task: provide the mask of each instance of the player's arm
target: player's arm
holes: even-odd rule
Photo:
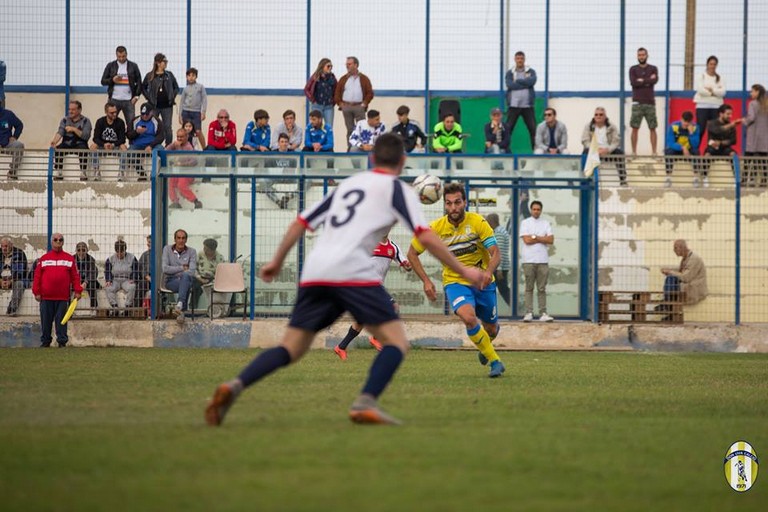
[[[495,243],[487,248],[490,258],[486,272],[489,276],[493,276],[498,268],[501,260],[500,252],[497,245]],[[489,278],[488,282],[483,284],[490,284],[491,279]]]
[[[259,273],[262,280],[266,282],[271,282],[279,273],[287,255],[293,247],[303,235],[306,229],[305,221],[300,217],[292,222],[271,261],[262,267]]]
[[[425,230],[418,233],[416,236],[420,244],[442,263],[466,280],[481,289],[483,288],[483,272],[477,268],[464,266],[432,230]],[[416,272],[416,266],[411,261],[414,268]],[[409,249],[409,259],[411,254]]]
[[[426,273],[423,266],[420,261],[419,252],[413,245],[411,245],[408,252],[407,257],[412,269],[422,281],[425,294],[430,301],[434,301],[437,297],[435,285],[434,284]]]

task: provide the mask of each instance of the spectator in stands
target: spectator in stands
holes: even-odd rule
[[[699,140],[700,134],[698,126],[693,123],[693,115],[689,110],[682,113],[681,120],[671,123],[667,129],[665,155],[670,156],[678,156],[683,155],[687,157],[699,155]],[[674,163],[672,159],[665,158],[666,176],[664,186],[667,188],[671,186],[671,177]],[[698,167],[698,163],[694,159],[694,173]]]
[[[197,265],[195,273],[195,279],[193,283],[192,294],[192,304],[197,305],[203,292],[203,287],[213,284],[216,268],[220,263],[224,263],[226,260],[217,250],[218,243],[215,239],[209,238],[204,240],[202,253],[197,253]]]
[[[330,59],[326,58],[321,58],[315,71],[310,77],[305,86],[304,92],[310,104],[310,111],[316,110],[321,112],[326,125],[333,128],[335,99],[337,84],[337,80],[332,71],[333,65]]]
[[[618,128],[610,122],[603,107],[597,107],[591,121],[586,124],[582,133],[581,140],[583,147],[583,154],[588,154],[593,134],[596,138],[599,156],[602,162],[613,162],[616,166],[620,181],[621,186],[626,185],[626,170],[625,163],[623,158],[613,158],[609,155],[624,155],[619,147],[621,142]]]
[[[523,244],[521,248],[520,256],[525,280],[525,290],[524,301],[526,314],[523,319],[525,323],[533,320],[533,293],[534,285],[537,289],[537,296],[540,315],[539,321],[550,322],[554,320],[547,312],[546,288],[549,270],[548,263],[549,258],[548,247],[554,243],[554,236],[552,228],[549,222],[541,217],[543,206],[540,201],[533,201],[530,206],[531,217],[524,219],[520,226],[519,231]]]
[[[74,100],[69,102],[68,111],[68,116],[63,118],[60,122],[58,129],[50,143],[50,145],[58,150],[54,160],[55,180],[63,180],[62,172],[64,155],[73,151],[78,153],[81,173],[81,180],[87,180],[86,170],[88,163],[88,155],[84,150],[88,150],[88,141],[91,135],[92,129],[91,121],[86,117],[82,115],[82,105],[80,101]]]
[[[23,122],[11,111],[4,108],[4,101],[0,105],[0,148],[7,150],[12,154],[12,159],[8,174],[8,178],[13,180],[18,179],[18,170],[23,156],[24,144],[18,140],[24,128]]]
[[[682,258],[678,268],[662,268],[661,272],[665,275],[664,290],[664,300],[668,302],[676,302],[682,300],[685,304],[692,305],[702,301],[708,295],[708,291],[705,265],[701,257],[689,249],[685,240],[679,239],[674,242],[673,249],[676,255]],[[671,311],[671,306],[662,304],[656,307],[656,311]],[[663,321],[671,320],[671,316],[666,316]],[[681,291],[684,297],[679,297]]]
[[[529,133],[532,151],[535,146],[535,132],[536,128],[535,117],[535,95],[534,86],[537,80],[536,71],[525,65],[525,53],[519,50],[515,55],[515,67],[506,72],[505,79],[507,90],[507,99],[509,108],[507,116],[507,123],[511,132],[514,132],[518,118],[522,116]]]
[[[118,116],[118,108],[114,102],[108,101],[104,106],[105,115],[97,120],[95,126],[93,133],[93,141],[90,146],[90,150],[102,150],[106,151],[119,150],[126,151],[126,125]],[[94,153],[92,166],[94,174],[94,178],[98,181],[101,177],[100,172],[100,161],[98,153]]]
[[[179,299],[174,311],[178,324],[183,324],[188,306],[190,293],[195,275],[197,262],[197,253],[194,249],[185,245],[188,237],[186,230],[179,229],[174,232],[174,243],[164,247],[162,255],[162,269],[165,281],[164,286],[171,291],[178,293]]]
[[[11,290],[11,298],[8,304],[6,312],[7,316],[16,316],[22,299],[24,287],[24,281],[27,270],[27,257],[23,250],[14,246],[10,238],[6,237],[0,239],[0,255],[3,259],[0,262],[0,289],[5,290]]]
[[[251,151],[266,152],[270,151],[271,137],[271,129],[269,125],[269,114],[264,109],[259,109],[254,112],[254,121],[250,121],[245,128],[243,141],[241,151]]]
[[[152,108],[150,104],[145,102],[140,109],[140,115],[133,120],[128,128],[127,137],[131,142],[130,150],[142,150],[150,154],[154,148],[162,144],[165,131],[163,122],[155,116]],[[139,180],[146,180],[146,172],[144,171],[139,158],[132,158],[131,164],[139,173]]]
[[[203,148],[206,146],[204,138],[201,142],[197,137],[195,128],[193,123],[189,119],[183,123],[182,127],[187,133],[187,141],[192,145],[193,149],[197,149],[197,144],[201,143],[200,147]]]
[[[332,152],[334,145],[332,127],[324,124],[323,115],[319,110],[312,110],[309,115],[309,123],[305,131],[305,141],[303,151],[308,152]]]
[[[732,119],[733,109],[729,104],[722,104],[718,110],[718,118],[709,121],[708,128],[708,141],[706,149],[704,151],[704,156],[714,156],[733,157],[736,153],[734,147],[737,141],[736,126],[742,123],[744,119]],[[709,161],[704,159],[701,166],[702,184],[705,188],[709,186],[708,174],[709,166]],[[694,186],[698,186],[699,181],[697,176],[694,180]],[[731,157],[730,162],[733,171],[733,161]]]
[[[83,290],[73,256],[63,251],[64,238],[61,233],[55,232],[51,238],[51,250],[38,259],[37,263],[33,265],[34,270],[32,290],[36,300],[40,303],[41,327],[41,347],[50,347],[52,340],[51,332],[54,325],[56,334],[58,346],[62,349],[68,343],[67,324],[62,324],[63,318],[69,306],[71,288],[74,289],[74,297],[79,300]]]
[[[405,105],[401,105],[396,112],[398,119],[398,123],[392,128],[392,132],[400,136],[403,141],[406,153],[410,153],[417,149],[422,150],[426,147],[428,139],[420,127],[416,122],[409,119],[409,115],[410,111],[409,107]]]
[[[509,153],[509,148],[511,136],[511,130],[502,120],[502,110],[499,108],[492,108],[490,114],[490,121],[484,126],[485,140],[485,153],[497,154],[504,153]]]
[[[194,209],[201,209],[203,206],[189,186],[194,182],[194,177],[171,177],[169,180],[169,186],[168,190],[170,202],[169,209],[181,209],[178,193],[190,202],[194,204]],[[171,144],[165,147],[167,151],[191,151],[194,149],[188,139],[188,132],[183,128],[177,129],[176,140]],[[181,167],[195,166],[198,162],[192,154],[173,159],[172,164]]]
[[[693,100],[696,105],[696,118],[700,139],[704,139],[709,121],[714,120],[718,118],[718,108],[722,105],[726,92],[725,82],[716,70],[719,61],[716,56],[710,56],[707,60],[705,72],[696,76],[694,84],[696,92],[694,96]]]
[[[434,130],[433,148],[436,153],[461,153],[463,146],[461,125],[455,121],[454,115],[450,113],[445,113],[442,121],[435,125]]]
[[[136,283],[136,295],[134,305],[134,307],[144,307],[145,309],[149,309],[148,304],[145,303],[145,299],[149,299],[148,293],[151,289],[151,260],[152,256],[151,245],[151,235],[147,235],[146,240],[147,250],[142,253],[139,259],[139,278]]]
[[[172,72],[166,70],[168,61],[164,54],[158,52],[154,57],[153,70],[145,76],[142,85],[143,93],[146,98],[163,122],[165,144],[170,144],[173,139],[172,125],[173,121],[173,108],[175,103],[175,99],[179,92],[179,87],[176,79]]]
[[[657,149],[657,134],[656,130],[658,123],[656,113],[654,87],[658,80],[658,69],[654,66],[647,63],[648,53],[646,49],[641,47],[637,51],[638,64],[631,67],[629,71],[629,77],[632,88],[632,111],[630,120],[632,152],[633,156],[637,154],[638,132],[644,117],[649,129],[652,152],[655,156]]]
[[[115,253],[108,258],[105,263],[105,285],[107,297],[112,310],[110,314],[116,316],[120,313],[124,315],[124,311],[118,312],[117,292],[122,289],[125,293],[125,307],[133,307],[136,288],[136,281],[140,278],[138,261],[134,255],[127,252],[127,245],[124,240],[118,239],[114,245]]]
[[[359,72],[359,61],[354,55],[346,58],[346,65],[347,73],[339,80],[335,92],[335,101],[343,115],[347,131],[345,140],[348,141],[355,127],[356,123],[364,119],[368,107],[374,96],[374,92],[369,78],[365,75]]]
[[[380,113],[376,110],[371,109],[367,112],[365,120],[358,121],[348,141],[351,152],[361,152],[370,153],[373,149],[376,139],[386,131],[386,125],[380,119]]]
[[[486,217],[487,222],[494,231],[494,234],[500,255],[500,263],[494,273],[498,290],[502,298],[508,306],[510,303],[510,291],[508,278],[510,267],[510,245],[509,234],[506,228],[500,224],[498,214],[494,213],[489,213]]]
[[[257,179],[259,189],[263,189],[269,199],[273,201],[281,209],[287,209],[289,203],[291,198],[289,194],[284,194],[279,197],[274,185],[279,180],[267,179]],[[299,165],[298,158],[286,155],[274,155],[274,158],[270,158],[266,160],[265,164],[267,168],[289,169],[298,169]],[[289,136],[285,133],[281,133],[278,137],[278,142],[277,153],[291,153],[289,142]]]
[[[760,163],[748,162],[746,176],[749,181],[747,184],[742,177],[742,184],[750,185],[753,181],[757,186],[757,174],[761,174],[760,186],[765,186],[768,182],[768,98],[765,87],[759,84],[754,84],[750,92],[751,101],[748,108],[747,115],[744,119],[744,124],[747,128],[746,142],[744,155],[748,157],[761,157]]]
[[[127,49],[123,46],[117,46],[116,51],[116,60],[106,64],[101,80],[101,85],[107,86],[108,100],[116,106],[118,112],[122,111],[125,125],[129,125],[135,116],[135,106],[142,92],[142,80],[141,73],[137,64],[127,59]]]
[[[567,151],[567,129],[564,123],[557,120],[557,114],[554,108],[547,108],[544,112],[544,121],[537,126],[535,140],[535,154],[565,154]]]
[[[236,150],[236,142],[237,138],[236,129],[236,124],[230,120],[229,112],[222,108],[217,114],[217,118],[209,124],[206,150],[229,151]]]
[[[2,60],[0,60],[0,108],[5,108],[5,101],[6,97],[5,94],[4,85],[6,78],[7,68],[6,63]]]
[[[186,121],[191,121],[196,135],[200,143],[200,147],[204,147],[206,142],[202,129],[202,121],[206,120],[207,100],[207,95],[205,87],[197,81],[198,71],[195,67],[187,69],[186,76],[186,85],[181,95],[179,122],[183,127]]]
[[[303,130],[300,126],[296,124],[296,113],[289,109],[282,114],[283,122],[278,124],[274,131],[272,131],[270,147],[273,150],[278,150],[282,152],[286,150],[280,150],[278,146],[279,138],[280,134],[285,134],[289,137],[287,151],[300,151],[304,141],[304,135]],[[331,113],[333,112],[331,107]]]
[[[80,278],[81,286],[88,294],[90,301],[90,306],[93,310],[98,307],[97,296],[97,290],[101,288],[98,278],[98,270],[95,259],[89,253],[89,249],[86,243],[81,241],[77,243],[75,253],[75,262]]]

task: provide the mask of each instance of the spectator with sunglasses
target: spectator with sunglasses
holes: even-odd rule
[[[80,278],[81,286],[85,289],[89,296],[90,300],[90,307],[94,309],[98,307],[97,298],[97,290],[102,287],[98,281],[98,267],[97,269],[95,258],[89,254],[89,249],[87,244],[81,241],[77,243],[75,254],[75,262]]]

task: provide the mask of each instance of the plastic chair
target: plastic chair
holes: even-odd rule
[[[225,304],[229,306],[231,300],[224,303],[214,301],[214,297],[216,293],[245,294],[242,303],[235,301],[235,305],[243,304],[243,320],[245,320],[248,301],[248,295],[245,283],[242,265],[238,263],[219,263],[216,268],[213,284],[210,288],[209,305],[209,316],[212,321],[213,317],[213,309],[215,304]]]

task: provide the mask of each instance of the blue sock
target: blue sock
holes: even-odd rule
[[[397,370],[404,356],[400,349],[391,345],[385,345],[372,364],[369,373],[368,379],[361,393],[372,395],[375,399],[383,392]]]
[[[243,388],[247,387],[280,368],[287,365],[291,362],[289,353],[284,347],[280,346],[266,350],[260,354],[240,373],[239,378],[243,384]]]

